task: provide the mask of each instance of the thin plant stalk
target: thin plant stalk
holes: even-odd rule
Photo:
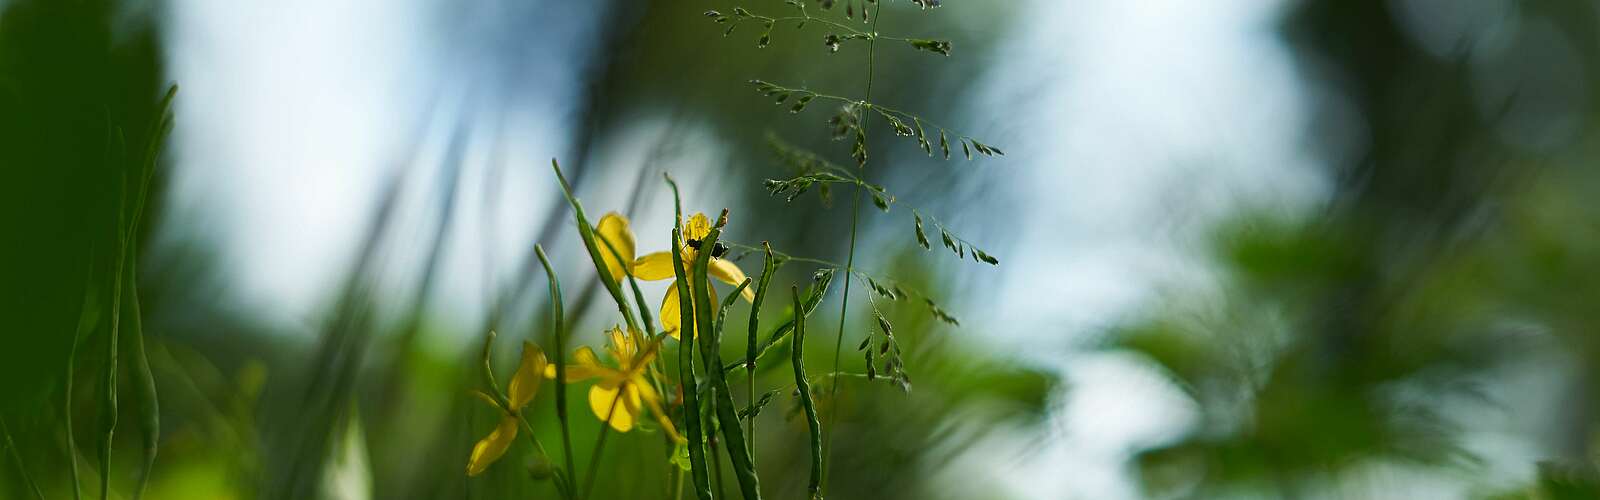
[[[528,436],[528,440],[539,457],[549,464],[552,459],[549,453],[538,438],[531,424],[522,412],[514,412],[515,417],[521,425],[525,434]],[[553,476],[553,482],[559,494],[565,498],[572,498],[571,486],[561,474],[559,468],[560,467],[556,467],[557,471]]]
[[[75,436],[76,432],[73,422],[73,407],[76,354],[82,341],[94,328],[98,306],[92,274],[85,284],[84,301],[81,308],[79,320],[67,358],[64,386],[63,415],[69,464],[69,476],[72,486],[74,500],[81,500],[81,485],[79,471],[79,455]]]
[[[18,469],[20,475],[38,500],[45,500],[44,496],[26,467],[23,459],[13,440],[7,424],[4,417],[0,417],[0,433],[2,433],[5,440],[5,444]]]
[[[716,432],[715,419],[708,415],[705,420],[707,427],[711,429],[711,434],[708,438],[707,442],[708,448],[708,459],[712,461],[714,481],[716,488],[716,495],[720,498],[726,498],[725,487],[722,463],[718,455],[718,441],[715,436]]]
[[[102,405],[100,409],[100,419],[102,431],[98,451],[98,456],[101,469],[101,500],[109,499],[111,471],[111,449],[117,424],[118,408],[116,379],[118,358],[117,348],[122,286],[123,270],[127,254],[127,233],[124,229],[126,217],[125,201],[123,207],[119,208],[118,227],[118,253],[114,270],[112,301],[110,309],[110,329],[107,337],[105,373],[102,379]],[[126,192],[126,182],[124,174],[123,192]]]
[[[554,327],[553,335],[555,346],[554,359],[556,388],[555,393],[557,417],[560,424],[565,462],[569,497],[572,496],[571,488],[575,486],[575,468],[571,441],[566,390],[566,378],[565,345],[567,334],[564,317],[562,293],[559,279],[541,246],[536,244],[535,252],[548,277]]]
[[[660,341],[657,337],[654,327],[654,320],[648,307],[633,271],[625,261],[610,241],[604,238],[599,238],[598,241],[604,244],[605,250],[609,252],[617,262],[622,265],[632,291],[637,308],[648,338]],[[660,380],[652,376],[650,380],[659,394],[667,394]],[[658,355],[652,361],[656,368],[664,372],[665,361]]]
[[[846,263],[846,277],[839,316],[838,329],[833,357],[833,372],[838,372],[846,326],[850,292],[852,280],[847,278],[854,272],[853,264],[857,240],[860,202],[864,188],[858,184],[854,190],[849,252]],[[830,383],[828,425],[825,429],[824,450],[831,449],[832,432],[838,411],[837,400],[838,380],[836,376]],[[874,78],[874,60],[876,36],[868,40],[866,76],[866,88],[862,100],[870,102]],[[881,7],[884,2],[880,1],[875,4],[870,31],[877,34],[877,24],[881,18]],[[870,116],[863,107],[859,126],[863,144]],[[865,159],[857,167],[863,172],[861,177],[865,178]],[[826,474],[824,474],[823,490],[814,491],[814,495],[821,495],[825,488]],[[797,323],[803,321],[803,315],[797,318]]]
[[[127,335],[131,368],[134,379],[132,384],[138,408],[138,425],[142,439],[144,464],[140,470],[137,485],[133,496],[134,500],[141,498],[147,486],[157,454],[160,430],[159,407],[154,379],[145,350],[144,333],[142,329],[142,316],[134,272],[135,266],[130,264],[126,285],[127,300],[124,305],[128,316]]]

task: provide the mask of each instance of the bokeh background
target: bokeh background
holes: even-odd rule
[[[842,381],[828,493],[845,498],[1600,498],[1595,424],[1600,421],[1600,214],[1594,206],[1600,79],[1600,7],[1581,1],[1412,0],[1024,1],[947,0],[937,10],[883,0],[879,32],[952,41],[949,58],[885,42],[876,49],[873,97],[1005,149],[1005,157],[944,161],[876,128],[866,177],[898,196],[891,212],[863,209],[856,267],[916,284],[962,320],[958,327],[933,321],[919,303],[886,303],[915,381],[909,393],[884,382]],[[8,438],[0,498],[31,498],[24,469],[49,499],[69,497],[68,455],[79,453],[86,494],[99,494],[92,436],[104,349],[87,348],[67,362],[86,292],[111,267],[122,167],[110,144],[141,144],[168,82],[181,86],[138,246],[142,316],[161,405],[161,446],[149,498],[522,498],[554,495],[517,452],[478,479],[461,474],[470,444],[494,425],[491,411],[467,395],[486,330],[499,330],[498,368],[512,369],[518,338],[548,341],[548,296],[531,247],[542,243],[558,264],[577,341],[595,346],[616,315],[597,286],[547,162],[559,157],[592,217],[613,209],[632,218],[643,250],[666,248],[673,202],[660,174],[679,179],[687,211],[733,210],[729,239],[842,262],[850,246],[850,195],[769,197],[760,181],[793,175],[768,146],[773,137],[847,165],[850,142],[829,140],[825,105],[794,115],[751,89],[750,78],[858,97],[867,79],[867,50],[855,41],[830,54],[820,26],[774,28],[771,46],[757,49],[755,25],[727,34],[701,12],[738,6],[772,16],[792,10],[779,0],[684,2],[519,0],[443,1],[0,0],[0,291],[0,390]],[[769,497],[802,498],[806,480],[805,427],[786,392],[761,416],[759,468]],[[666,497],[665,451],[657,437],[618,435],[609,443],[599,497]],[[1001,259],[991,267],[916,246],[911,207]],[[132,426],[123,427],[113,455],[113,498],[128,497],[141,461]],[[819,374],[827,369],[840,298],[836,288],[818,314],[808,355]],[[873,325],[856,287],[846,345]],[[806,283],[815,265],[789,263],[773,284]],[[583,454],[599,423],[582,418],[574,435]],[[83,346],[105,345],[104,321],[80,337]],[[66,446],[64,414],[73,413],[78,450]],[[785,370],[768,370],[762,386],[781,387]],[[846,372],[863,369],[847,349]]]

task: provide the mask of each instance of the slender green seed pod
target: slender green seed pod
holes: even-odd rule
[[[836,271],[829,268],[818,270],[814,277],[814,283],[808,288],[807,297],[801,309],[797,309],[796,314],[808,315],[814,312],[826,295],[827,290]],[[762,343],[756,356],[758,360],[793,331],[795,324],[795,318],[791,317],[777,327],[767,340]],[[724,366],[724,371],[731,371],[737,369],[743,363],[735,363]]]
[[[809,382],[805,372],[803,353],[805,330],[805,314],[797,315],[796,324],[792,338],[792,360],[795,382],[806,418],[810,434],[811,468],[809,483],[809,491],[813,499],[820,494],[823,465],[821,426],[811,393]],[[802,304],[797,286],[792,287],[794,306],[797,311],[801,309]]]
[[[680,217],[672,232],[672,258],[676,279],[675,283],[681,306],[679,365],[684,404],[683,412],[691,466],[691,477],[697,497],[701,500],[712,500],[710,488],[703,436],[699,419],[700,413],[693,359],[694,342],[688,337],[695,329],[695,308],[687,273],[683,266],[681,249],[682,241]]]
[[[753,373],[760,350],[760,343],[758,339],[759,323],[759,312],[771,280],[772,275],[776,268],[771,247],[768,242],[763,242],[765,253],[762,274],[757,286],[749,317],[748,337],[746,359],[746,368]]]
[[[581,204],[575,197],[556,160],[552,158],[552,167],[557,177],[564,196],[574,211],[576,221],[579,231],[579,235],[587,250],[596,269],[600,280],[613,299],[628,326],[634,330],[641,330],[622,293],[620,286],[612,276],[604,261],[602,251],[597,243],[593,231],[593,227],[589,222],[586,217]]]
[[[696,322],[693,326],[706,370],[713,405],[710,409],[715,412],[717,427],[721,429],[725,445],[743,496],[748,500],[759,499],[759,482],[745,444],[737,415],[725,377],[722,371],[719,345],[720,329],[725,317],[713,317],[708,270],[712,252],[704,249],[714,248],[727,221],[728,211],[723,210],[705,238],[693,264],[693,286],[689,288],[693,296]],[[734,300],[750,282],[747,278],[727,299]],[[731,302],[723,302],[723,313],[731,306]]]
[[[751,500],[760,499],[758,475],[743,435],[737,409],[731,398],[731,391],[727,383],[725,373],[719,369],[722,365],[719,347],[727,310],[752,281],[747,277],[737,288],[724,299],[713,328],[700,330],[701,355],[711,387],[716,420],[721,433],[744,498]],[[706,273],[708,258],[703,251],[696,263],[695,283],[709,287]],[[719,236],[721,223],[711,231],[706,241],[714,243]],[[710,302],[709,293],[701,293],[697,300],[697,308]]]
[[[749,316],[749,322],[746,357],[745,363],[748,401],[752,408],[756,408],[756,401],[754,385],[756,364],[760,351],[758,335],[760,311],[774,271],[776,267],[770,243],[763,242],[765,253],[763,264],[763,271],[757,287],[755,296]],[[755,426],[755,410],[748,416],[747,427],[747,444],[753,461],[756,455]]]

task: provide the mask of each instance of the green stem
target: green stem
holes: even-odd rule
[[[681,500],[682,496],[684,477],[683,469],[678,468],[677,479],[674,489],[674,500]]]
[[[771,24],[788,21],[794,21],[801,24],[808,22],[815,22],[828,25],[851,34],[864,37],[870,41],[879,38],[900,41],[910,41],[906,38],[891,36],[873,32],[863,32],[851,26],[824,18],[812,16],[805,10],[804,4],[795,4],[800,12],[800,16],[771,17],[753,14],[748,15],[749,20],[759,20]],[[735,22],[746,22],[741,20]]]
[[[654,328],[653,319],[632,269],[615,247],[608,239],[602,237],[597,240],[603,243],[606,249],[622,267],[631,287],[641,320],[644,325],[648,338],[658,341]],[[667,394],[660,380],[654,377],[650,377],[651,382],[658,394]],[[663,369],[664,363],[660,356],[656,356],[651,362],[659,369]]]
[[[839,372],[839,367],[849,303],[849,297],[852,280],[847,277],[854,272],[853,264],[858,233],[860,199],[864,188],[857,184],[853,203],[850,245],[846,265],[847,276],[842,297],[835,347],[833,355],[832,372]],[[839,409],[837,403],[838,377],[830,382],[829,397],[830,409],[827,426],[823,431],[824,435],[823,452],[825,456],[830,449],[833,429]],[[863,101],[870,101],[874,81],[875,47],[876,38],[869,38],[868,43],[866,77],[867,78]],[[876,34],[881,15],[882,0],[875,4],[871,31]],[[870,116],[863,110],[859,126],[864,137]],[[825,490],[827,470],[824,467],[822,489],[813,493],[820,496]],[[797,320],[797,331],[804,318],[802,314]],[[858,166],[865,178],[865,163]]]
[[[544,461],[552,467],[556,467],[553,463],[550,455],[543,446],[525,415],[519,412],[515,415],[522,427],[524,432],[528,437],[535,450]],[[561,476],[562,471],[558,468],[553,475],[555,479],[554,483],[562,497],[571,498],[570,486],[567,486],[564,480]]]
[[[804,309],[793,314],[801,314],[810,315],[819,307],[829,285],[836,270],[831,267],[817,272],[815,281],[808,290],[808,295],[803,305]],[[792,332],[795,324],[795,319],[791,317],[776,328],[771,336],[762,343],[757,356],[758,360],[763,357],[775,346]],[[729,373],[738,368],[739,364],[732,364],[724,366],[723,373]]]
[[[559,279],[542,247],[536,244],[535,252],[548,275],[554,325],[553,335],[555,343],[555,350],[553,357],[555,365],[556,398],[556,410],[561,429],[562,441],[565,458],[569,499],[573,497],[573,492],[569,490],[575,485],[575,471],[568,415],[566,380],[565,343],[567,335],[564,320],[563,300]]]
[[[637,280],[630,266],[631,263],[625,261],[612,243],[607,238],[599,238],[599,241],[604,243],[605,248],[622,267],[630,285],[640,315],[640,319],[644,326],[646,332],[650,338],[654,338],[656,333],[653,326],[653,318],[643,296]]]
[[[715,436],[716,427],[712,425],[713,419],[707,417],[708,427],[712,428],[712,432],[708,439],[708,459],[712,460],[714,481],[716,488],[716,496],[724,498],[726,497],[723,475],[722,461],[718,458],[717,447],[718,441]]]
[[[21,476],[29,487],[33,492],[38,500],[45,500],[44,496],[26,467],[22,457],[13,440],[7,424],[4,417],[0,417],[0,433],[2,433],[7,447],[18,469]]]
[[[135,265],[130,261],[126,280],[127,296],[124,306],[128,315],[127,336],[129,343],[131,368],[134,379],[132,383],[135,399],[138,404],[139,429],[142,437],[144,463],[139,472],[137,485],[133,496],[134,500],[141,498],[147,486],[157,455],[160,430],[158,398],[154,379],[145,350],[144,335],[136,282]]]
[[[126,208],[127,201],[123,200],[119,210],[117,233],[118,237],[118,252],[114,269],[112,301],[109,311],[111,318],[106,350],[105,373],[102,379],[102,403],[100,419],[103,432],[98,450],[101,469],[101,500],[107,500],[109,496],[111,472],[111,452],[118,415],[117,384],[116,379],[118,359],[118,339],[124,271],[129,246],[128,239]],[[126,197],[126,174],[123,174],[120,187]]]
[[[756,457],[755,426],[754,413],[753,411],[746,418],[746,446],[753,461]],[[756,401],[756,394],[754,384],[754,368],[752,364],[747,373],[747,405],[754,406]]]
[[[81,500],[81,485],[79,475],[79,460],[73,421],[73,409],[75,358],[82,338],[92,329],[88,320],[95,305],[92,300],[94,286],[92,280],[85,285],[85,299],[78,326],[75,332],[67,360],[64,387],[63,415],[69,464],[69,477],[72,484],[74,500]]]

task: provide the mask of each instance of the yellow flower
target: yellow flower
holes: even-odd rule
[[[497,407],[503,410],[505,414],[492,432],[475,444],[471,452],[467,469],[468,476],[476,476],[504,455],[517,436],[520,410],[528,405],[533,399],[542,380],[541,374],[546,371],[548,363],[541,349],[530,342],[524,342],[520,364],[509,384],[506,406],[481,393],[475,393]]]
[[[633,260],[635,246],[633,234],[629,228],[627,219],[613,212],[605,215],[596,228],[600,236],[612,245],[628,264],[625,268],[617,263],[606,249],[601,249],[607,265],[613,276],[619,278],[629,272],[639,279],[649,281],[675,279],[668,288],[659,311],[663,330],[674,338],[678,338],[681,324],[680,300],[677,291],[671,251],[660,251],[648,254]],[[684,225],[681,232],[685,242],[680,250],[685,270],[691,269],[704,240],[710,232],[711,223],[703,213],[695,213]],[[746,275],[736,264],[713,255],[709,260],[708,271],[709,276],[729,284],[737,285],[746,279]],[[754,301],[754,291],[747,287],[740,295],[747,301]],[[712,306],[716,308],[717,300],[712,289]]]
[[[629,432],[647,407],[663,428],[674,440],[682,442],[684,438],[678,434],[662,405],[662,397],[655,389],[647,377],[650,364],[658,353],[659,342],[651,342],[635,329],[625,333],[619,327],[614,327],[607,333],[609,338],[608,351],[619,366],[614,368],[602,364],[594,352],[587,346],[580,347],[574,352],[575,364],[567,366],[566,374],[568,383],[594,378],[600,381],[590,388],[588,399],[591,409],[598,419],[609,422],[611,427],[620,432]],[[545,376],[552,379],[555,375],[555,366],[545,367]]]

